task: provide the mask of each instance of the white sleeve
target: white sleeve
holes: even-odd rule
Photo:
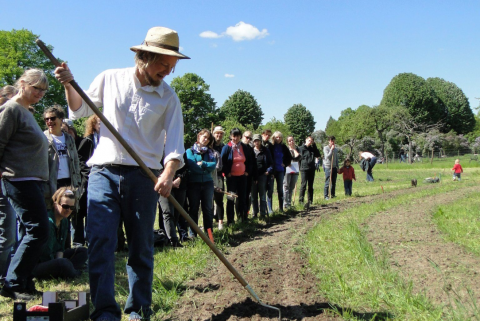
[[[185,151],[184,146],[184,127],[182,111],[181,105],[179,100],[177,96],[175,95],[174,103],[170,105],[166,112],[165,125],[166,134],[167,140],[166,138],[164,153],[165,155],[164,164],[173,159],[179,160],[180,164],[179,168],[183,167],[184,165],[183,155]]]
[[[105,71],[97,76],[91,84],[89,88],[85,93],[92,101],[97,108],[103,106],[103,95],[105,83]],[[80,108],[73,112],[69,107],[69,117],[74,120],[79,119],[84,117],[88,117],[94,113],[88,105],[83,99],[82,104]]]

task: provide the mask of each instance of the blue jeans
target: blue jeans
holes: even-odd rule
[[[5,276],[8,266],[10,262],[10,255],[13,247],[16,241],[16,214],[12,207],[8,201],[7,197],[2,194],[0,186],[0,277]]]
[[[267,175],[263,174],[258,177],[257,183],[253,182],[252,185],[251,191],[253,211],[254,216],[259,213],[259,206],[258,199],[260,199],[260,216],[262,217],[266,216],[267,212],[266,191]]]
[[[207,235],[208,229],[213,229],[213,200],[214,188],[213,181],[208,181],[206,182],[189,182],[187,190],[187,195],[189,203],[189,214],[192,219],[198,224],[198,214],[200,206],[201,205],[203,217],[204,230]],[[189,234],[192,236],[197,236],[196,232],[189,228]]]
[[[283,210],[283,201],[284,197],[283,190],[283,184],[285,172],[281,171],[274,171],[274,172],[273,176],[269,176],[268,181],[267,201],[268,203],[269,211],[273,210],[272,204],[272,200],[274,187],[274,180],[276,181],[277,189],[277,194],[279,203],[279,207],[282,212]]]
[[[9,266],[4,286],[18,292],[26,291],[27,283],[31,281],[33,269],[38,261],[49,236],[49,224],[44,195],[44,182],[40,181],[10,181],[2,179],[3,194],[7,197],[18,217],[21,227],[22,235],[19,235],[20,242]]]
[[[352,194],[352,180],[344,180],[344,184],[345,194],[347,196],[351,196]]]
[[[377,159],[376,157],[372,157],[368,163],[367,171],[367,175],[366,177],[367,181],[374,181],[373,175],[372,174],[372,170],[376,163]]]
[[[324,168],[325,176],[324,196],[325,198],[329,196],[330,175],[331,168]],[[336,167],[332,167],[332,176],[331,181],[332,179],[331,192],[331,197],[335,197],[337,174],[338,171]]]
[[[121,217],[124,222],[129,252],[126,266],[129,283],[129,295],[126,302],[124,312],[128,314],[132,312],[136,312],[147,317],[152,314],[151,306],[153,270],[153,233],[158,195],[154,190],[154,182],[137,166],[108,166],[93,166],[89,175],[88,196],[88,218],[86,231],[89,244],[88,251],[90,290],[94,311],[90,317],[94,320],[98,318],[118,321],[121,317],[121,311],[115,300],[115,251],[117,244],[117,229]],[[158,170],[153,173],[158,176]]]

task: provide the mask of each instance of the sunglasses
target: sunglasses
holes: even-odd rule
[[[251,140],[252,138],[253,137],[244,136],[246,139]]]
[[[56,121],[57,117],[55,116],[51,117],[45,117],[44,120],[45,122],[52,121],[52,122]]]
[[[66,204],[60,204],[61,207],[66,210],[74,210],[75,208],[75,206],[70,206]]]

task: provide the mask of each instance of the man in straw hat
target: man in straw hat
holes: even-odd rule
[[[97,106],[103,106],[104,115],[132,147],[149,168],[159,175],[158,183],[154,185],[108,129],[102,130],[98,147],[86,165],[92,166],[88,188],[88,220],[86,229],[88,242],[90,290],[94,311],[91,316],[92,320],[121,320],[121,311],[115,300],[114,282],[115,270],[115,250],[120,216],[124,220],[129,250],[127,265],[130,292],[124,310],[131,320],[149,319],[151,313],[153,266],[153,231],[158,193],[166,198],[170,193],[175,171],[183,165],[184,146],[183,141],[184,126],[180,102],[173,89],[162,80],[174,70],[178,59],[190,59],[179,52],[179,39],[176,31],[163,27],[154,27],[148,31],[143,44],[129,48],[135,52],[136,67],[104,71],[96,77],[86,93]],[[93,113],[69,83],[74,78],[67,65],[64,63],[54,71],[56,78],[65,86],[66,96],[73,119],[89,116]],[[164,169],[160,176],[162,154],[165,149]],[[164,144],[165,134],[169,138]]]

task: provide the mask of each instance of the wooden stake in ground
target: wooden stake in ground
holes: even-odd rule
[[[264,304],[243,277],[216,247],[206,234],[204,233],[172,195],[168,195],[168,199],[187,222],[190,226],[202,239],[220,260],[242,285],[258,302],[259,304],[268,308],[277,310],[279,313],[279,320],[281,320],[281,312],[279,308]],[[94,104],[91,100],[73,79],[70,83],[75,90],[82,98],[102,122],[102,126],[106,126],[112,134],[132,157],[148,177],[156,184],[158,180],[156,176],[146,165],[138,155],[112,125],[98,108]],[[56,67],[62,66],[59,62],[41,40],[37,38],[36,43],[45,54]]]

